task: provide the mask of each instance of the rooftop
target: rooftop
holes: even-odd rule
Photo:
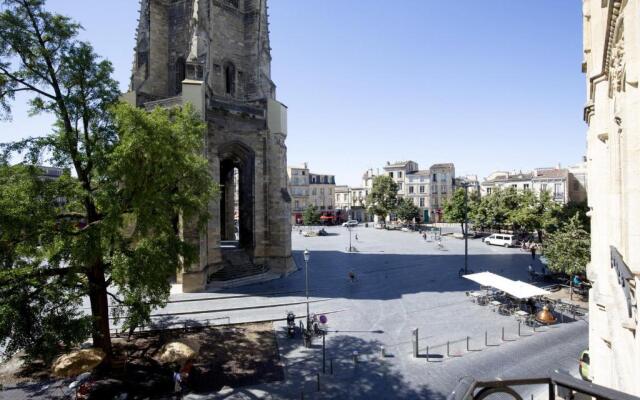
[[[511,182],[528,181],[533,178],[533,173],[519,173],[517,174],[500,175],[493,179],[485,179],[483,184],[498,183],[503,182]]]
[[[392,163],[388,162],[387,163],[384,167],[384,169],[393,168],[402,168],[406,167],[409,163],[414,163],[418,164],[414,161],[409,160],[405,161],[397,161]]]
[[[452,163],[437,163],[439,164],[434,164],[429,168],[434,169],[452,169],[454,168],[454,164]]]
[[[544,179],[557,178],[561,178],[565,177],[568,173],[568,170],[564,169],[538,169],[535,174],[534,179]]]
[[[409,172],[406,174],[409,176],[430,176],[430,170],[421,170],[417,171]]]

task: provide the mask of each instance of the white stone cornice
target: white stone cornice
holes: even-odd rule
[[[615,44],[615,34],[616,34],[619,21],[619,17],[622,11],[622,0],[611,0],[609,5],[606,34],[605,39],[605,50],[603,56],[602,72],[607,74],[609,70],[612,57],[612,50]]]

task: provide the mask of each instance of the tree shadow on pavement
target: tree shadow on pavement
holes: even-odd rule
[[[412,385],[404,379],[400,371],[396,370],[385,356],[380,353],[381,342],[377,340],[366,340],[356,337],[344,335],[333,336],[327,345],[324,374],[323,370],[322,348],[306,348],[301,352],[296,352],[297,356],[289,356],[286,366],[287,372],[286,381],[276,383],[266,386],[240,389],[213,397],[216,398],[250,398],[241,396],[240,392],[246,392],[252,389],[269,393],[272,398],[338,399],[445,399],[447,394],[435,392],[425,385]],[[318,391],[318,376],[320,381]]]

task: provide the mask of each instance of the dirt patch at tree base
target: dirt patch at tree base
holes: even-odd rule
[[[133,395],[159,395],[171,393],[173,389],[172,375],[177,365],[163,365],[158,362],[158,355],[165,344],[172,342],[182,342],[196,351],[192,369],[187,384],[189,391],[204,393],[217,391],[226,386],[233,388],[270,382],[284,380],[284,369],[280,359],[276,338],[272,323],[254,323],[233,325],[158,331],[136,334],[130,339],[123,337],[113,339],[114,358],[112,371],[101,374],[101,378],[114,378],[122,382],[122,388]],[[12,368],[3,368],[0,383],[5,385],[31,382],[51,378],[43,367],[40,371],[25,371],[20,363],[10,361]]]

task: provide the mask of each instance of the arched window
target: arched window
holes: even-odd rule
[[[175,67],[175,78],[176,76],[175,88],[176,94],[182,93],[182,83],[186,77],[186,64],[184,58],[181,57],[177,59]]]
[[[234,64],[229,62],[225,64],[224,69],[225,89],[225,93],[229,95],[234,96],[235,94],[236,78],[236,70]]]

